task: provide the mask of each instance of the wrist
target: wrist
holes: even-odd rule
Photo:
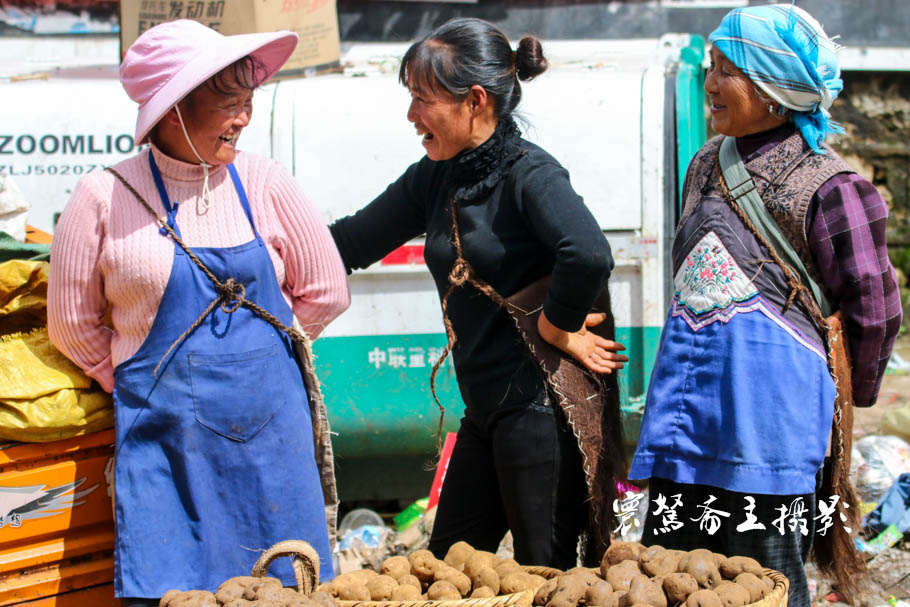
[[[555,326],[546,317],[542,310],[537,323],[539,334],[543,340],[558,348],[562,348],[567,344],[569,335],[564,331]]]

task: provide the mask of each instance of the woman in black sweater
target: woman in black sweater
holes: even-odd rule
[[[508,528],[513,534],[516,559],[521,563],[566,568],[575,566],[578,538],[586,520],[586,485],[577,443],[510,317],[501,306],[470,283],[451,288],[450,276],[457,257],[452,217],[455,212],[462,255],[480,278],[505,298],[547,275],[553,275],[537,326],[541,337],[597,373],[609,373],[624,366],[623,346],[584,329],[603,321],[604,314],[587,314],[614,267],[609,246],[595,219],[570,184],[568,172],[544,150],[522,138],[511,116],[521,97],[520,80],[530,80],[548,67],[538,40],[526,36],[514,52],[503,32],[479,19],[457,19],[441,26],[410,47],[403,59],[399,78],[413,96],[408,115],[428,153],[364,209],[333,224],[331,230],[347,269],[365,268],[412,238],[426,234],[425,259],[444,304],[457,379],[466,409],[440,498],[430,549],[441,558],[455,541],[464,540],[476,548],[494,551]]]

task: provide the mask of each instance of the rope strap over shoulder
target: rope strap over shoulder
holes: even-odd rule
[[[296,328],[287,326],[271,313],[246,297],[246,289],[243,283],[233,278],[222,281],[191,251],[165,219],[157,215],[152,207],[124,177],[111,167],[104,168],[116,177],[155,218],[162,228],[211,281],[218,295],[186,330],[174,341],[155,367],[153,373],[157,376],[162,365],[170,355],[195,329],[199,327],[208,315],[220,304],[221,310],[230,315],[242,306],[248,309],[274,327],[285,333],[294,343],[305,344],[307,340],[306,336]]]

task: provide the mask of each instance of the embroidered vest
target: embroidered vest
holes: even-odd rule
[[[825,143],[826,154],[815,154],[797,131],[773,149],[745,163],[746,168],[752,177],[761,198],[777,222],[783,233],[805,264],[810,275],[829,296],[822,278],[810,250],[806,234],[807,213],[813,197],[818,188],[834,175],[845,172],[855,172]],[[718,152],[723,136],[714,137],[698,152],[689,165],[683,196],[684,205],[680,226],[702,200],[709,196],[722,198],[719,182],[720,169],[717,160]]]

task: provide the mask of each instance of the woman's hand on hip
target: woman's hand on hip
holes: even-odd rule
[[[542,311],[538,320],[538,329],[542,338],[547,342],[573,357],[583,364],[586,368],[597,373],[610,373],[623,367],[628,357],[617,352],[625,350],[625,346],[617,342],[605,339],[586,329],[598,325],[606,320],[606,313],[596,313],[588,314],[583,327],[578,332],[569,332],[561,330],[550,322]]]

